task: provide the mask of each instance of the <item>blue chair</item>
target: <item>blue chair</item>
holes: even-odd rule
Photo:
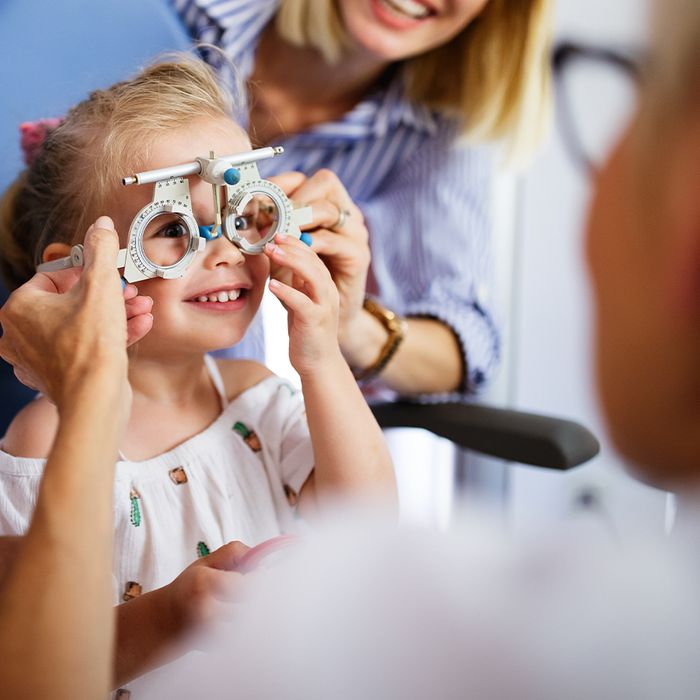
[[[0,5],[0,43],[3,59],[0,63],[0,140],[3,156],[0,160],[0,192],[4,191],[22,169],[18,127],[21,122],[64,114],[70,106],[84,98],[91,90],[109,85],[128,76],[163,51],[187,49],[191,44],[188,34],[166,0],[123,0],[97,3],[93,0],[4,0]],[[0,436],[4,433],[14,414],[35,395],[15,379],[11,367],[0,360]],[[0,306],[7,299],[7,291],[0,285]]]

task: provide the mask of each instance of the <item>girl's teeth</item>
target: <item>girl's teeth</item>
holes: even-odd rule
[[[212,294],[207,296],[200,296],[196,298],[197,302],[222,302],[234,301],[239,298],[241,292],[240,288],[235,290],[228,291],[222,291],[216,294]]]

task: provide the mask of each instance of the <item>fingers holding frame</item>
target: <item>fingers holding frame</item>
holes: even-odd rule
[[[274,243],[267,244],[265,251],[272,263],[283,271],[282,275],[273,274],[271,281],[271,290],[276,294],[284,286],[303,295],[312,302],[317,304],[329,302],[337,293],[329,272],[321,260],[307,245],[292,237],[284,236],[277,236]],[[296,295],[291,295],[289,302],[300,298]],[[280,280],[281,276],[285,276],[285,283]],[[273,281],[279,284],[272,284]]]
[[[364,217],[359,207],[355,204],[337,175],[329,169],[320,169],[308,178],[297,172],[284,173],[270,179],[283,189],[288,196],[295,201],[304,203],[312,208],[313,220],[310,224],[302,226],[302,230],[325,229],[334,230],[342,211],[346,212],[344,225],[336,231],[350,234],[363,232]]]
[[[116,269],[116,261],[119,250],[119,239],[112,220],[106,216],[100,216],[87,231],[84,242],[84,274],[88,283],[94,279],[94,283],[100,286],[107,284],[116,285],[119,278]]]
[[[275,295],[288,311],[292,311],[303,315],[311,312],[314,307],[314,302],[303,292],[285,283],[271,277],[269,284],[270,291]]]
[[[153,316],[149,313],[144,313],[127,319],[127,347],[129,347],[143,338],[151,329],[153,325]]]

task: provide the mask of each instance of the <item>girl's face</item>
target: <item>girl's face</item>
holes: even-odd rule
[[[484,7],[489,0],[339,0],[339,8],[346,30],[357,44],[378,58],[389,61],[402,60],[428,51],[446,43],[464,29]]]
[[[153,330],[139,344],[138,356],[151,355],[161,357],[165,351],[172,355],[202,352],[230,346],[240,341],[259,307],[269,271],[268,258],[264,255],[245,255],[224,237],[207,242],[205,249],[197,255],[183,277],[175,279],[150,279],[137,284],[140,293],[153,298]],[[229,155],[251,149],[246,133],[228,119],[201,118],[182,129],[157,138],[149,150],[149,157],[142,169],[149,170],[188,162],[213,150],[217,155]],[[137,212],[153,199],[153,185],[136,185],[122,188],[106,213],[112,217],[120,237],[122,248],[126,245],[130,225]],[[212,186],[197,176],[190,176],[189,183],[192,210],[199,225],[213,225],[215,218]]]

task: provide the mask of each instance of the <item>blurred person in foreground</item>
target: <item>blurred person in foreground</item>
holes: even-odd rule
[[[38,273],[14,291],[0,310],[0,356],[9,363],[22,383],[40,392],[56,406],[59,423],[46,462],[29,528],[24,537],[0,537],[0,694],[3,700],[47,698],[54,700],[107,697],[116,679],[159,662],[172,631],[164,622],[166,614],[154,594],[143,594],[125,615],[113,609],[114,507],[114,474],[119,442],[126,430],[133,399],[126,348],[145,338],[153,326],[153,298],[139,294],[136,285],[120,283],[116,264],[119,242],[112,219],[102,215],[89,228],[84,239],[85,267]],[[173,582],[168,614],[181,607],[188,612],[187,624],[196,624],[199,617],[217,611],[216,592],[232,575],[248,547],[239,542],[231,542],[191,563]],[[151,643],[152,637],[142,633],[139,648],[130,656],[114,654],[135,622],[152,627],[161,645]],[[17,482],[26,482],[26,477],[16,471]],[[117,691],[116,697],[125,700],[127,691]],[[12,521],[17,512],[5,514]]]
[[[602,405],[615,446],[634,464],[638,478],[679,494],[682,518],[673,537],[618,544],[588,531],[559,529],[549,540],[517,551],[506,537],[473,521],[449,535],[370,531],[354,524],[307,546],[285,564],[256,573],[255,598],[242,608],[233,627],[215,631],[208,660],[191,679],[207,698],[236,697],[317,699],[480,698],[556,699],[596,698],[675,699],[700,697],[700,671],[696,659],[700,641],[697,493],[700,485],[700,62],[700,4],[695,0],[658,1],[651,53],[636,114],[597,178],[585,245],[596,309],[596,369]],[[189,697],[193,686],[174,676],[168,698]]]
[[[82,275],[78,269],[38,274],[15,291],[0,311],[3,335],[0,339],[0,355],[14,366],[19,379],[49,397],[59,410],[59,427],[48,460],[31,526],[21,548],[3,546],[3,556],[13,560],[0,584],[0,671],[3,698],[105,698],[111,683],[114,624],[112,602],[113,478],[117,444],[126,427],[132,393],[127,378],[127,346],[143,337],[152,328],[151,299],[137,294],[136,286],[127,285],[122,293],[115,263],[119,244],[111,221],[103,216],[91,226],[85,239],[85,265]]]

